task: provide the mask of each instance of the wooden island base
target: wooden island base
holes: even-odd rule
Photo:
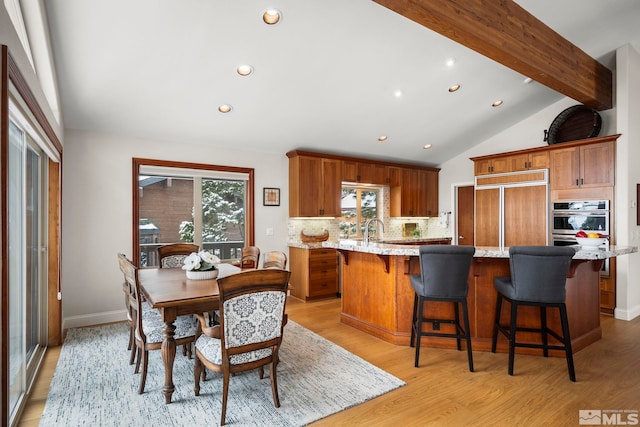
[[[409,346],[410,342],[411,321],[414,297],[414,292],[410,285],[409,274],[420,274],[419,258],[415,256],[378,255],[362,252],[339,250],[343,257],[342,284],[342,303],[341,322],[371,334],[393,344]],[[603,260],[573,260],[566,288],[566,301],[573,351],[576,352],[601,338],[599,299],[599,273]],[[473,351],[490,351],[497,294],[493,285],[493,278],[499,276],[509,276],[509,258],[476,257],[473,261],[469,277],[469,287],[468,302]],[[518,312],[518,327],[539,327],[539,309],[535,307],[521,307]],[[433,317],[453,318],[453,304],[431,302],[426,305],[426,316]],[[422,337],[422,346],[440,348],[456,348],[456,340],[430,337]],[[558,309],[548,309],[548,324],[552,329],[561,332]],[[518,332],[518,341],[540,342],[540,334]],[[503,304],[501,323],[509,324],[510,305],[506,300]],[[497,351],[508,352],[508,347],[506,339],[499,335]],[[541,354],[541,350],[525,348],[516,348],[517,353]],[[453,325],[441,324],[440,331],[454,331]],[[553,356],[564,357],[564,352],[550,351]],[[423,327],[432,328],[428,323]]]

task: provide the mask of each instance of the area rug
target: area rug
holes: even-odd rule
[[[128,364],[129,353],[126,349],[128,338],[128,330],[125,324],[113,324],[99,327],[72,329],[68,331],[51,384],[40,425],[45,426],[171,426],[218,425],[221,408],[222,377],[217,373],[208,372],[206,381],[202,382],[200,396],[194,396],[193,361],[182,355],[182,351],[178,348],[174,366],[174,383],[176,388],[172,403],[167,405],[161,392],[164,381],[164,373],[160,350],[150,351],[145,394],[137,394],[140,376],[133,373],[134,367]],[[274,408],[267,369],[261,381],[256,371],[241,373],[231,378],[226,420],[228,425],[247,426],[303,426],[401,387],[404,382],[290,320],[285,329],[278,370],[278,382],[281,408]]]

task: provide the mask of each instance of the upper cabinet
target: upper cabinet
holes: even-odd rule
[[[475,160],[474,167],[476,176],[491,174],[505,173],[529,170],[549,168],[549,155],[547,151],[541,151],[532,153],[524,152],[520,154],[488,156]]]
[[[289,217],[338,217],[341,213],[340,199],[341,193],[341,164],[340,160],[293,155],[289,161]]]
[[[389,166],[382,164],[348,160],[342,160],[342,181],[347,182],[383,185],[389,185]]]
[[[574,146],[550,151],[550,186],[552,190],[565,190],[581,188],[604,187],[614,186],[615,181],[615,140],[598,143]]]
[[[298,150],[287,152],[289,159],[289,217],[339,217],[341,213],[341,191],[343,182],[388,186],[391,194],[390,201],[391,216],[421,217],[438,216],[438,177],[439,169],[409,165],[346,157]]]
[[[437,216],[438,212],[438,172],[427,170],[407,168],[402,168],[400,172],[400,185],[390,187],[391,198],[390,213],[391,217],[430,217]]]

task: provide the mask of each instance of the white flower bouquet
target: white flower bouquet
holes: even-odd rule
[[[194,252],[192,253],[184,259],[184,264],[182,267],[183,270],[190,271],[205,271],[216,270],[216,264],[218,264],[222,261],[218,257],[204,250],[197,253]]]

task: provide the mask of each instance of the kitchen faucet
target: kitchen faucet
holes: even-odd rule
[[[376,231],[376,234],[379,238],[379,234],[380,228],[384,233],[384,224],[382,220],[378,218],[371,218],[366,220],[364,227],[364,246],[368,245],[369,241],[369,226],[371,222],[375,222],[379,224],[379,225]]]

